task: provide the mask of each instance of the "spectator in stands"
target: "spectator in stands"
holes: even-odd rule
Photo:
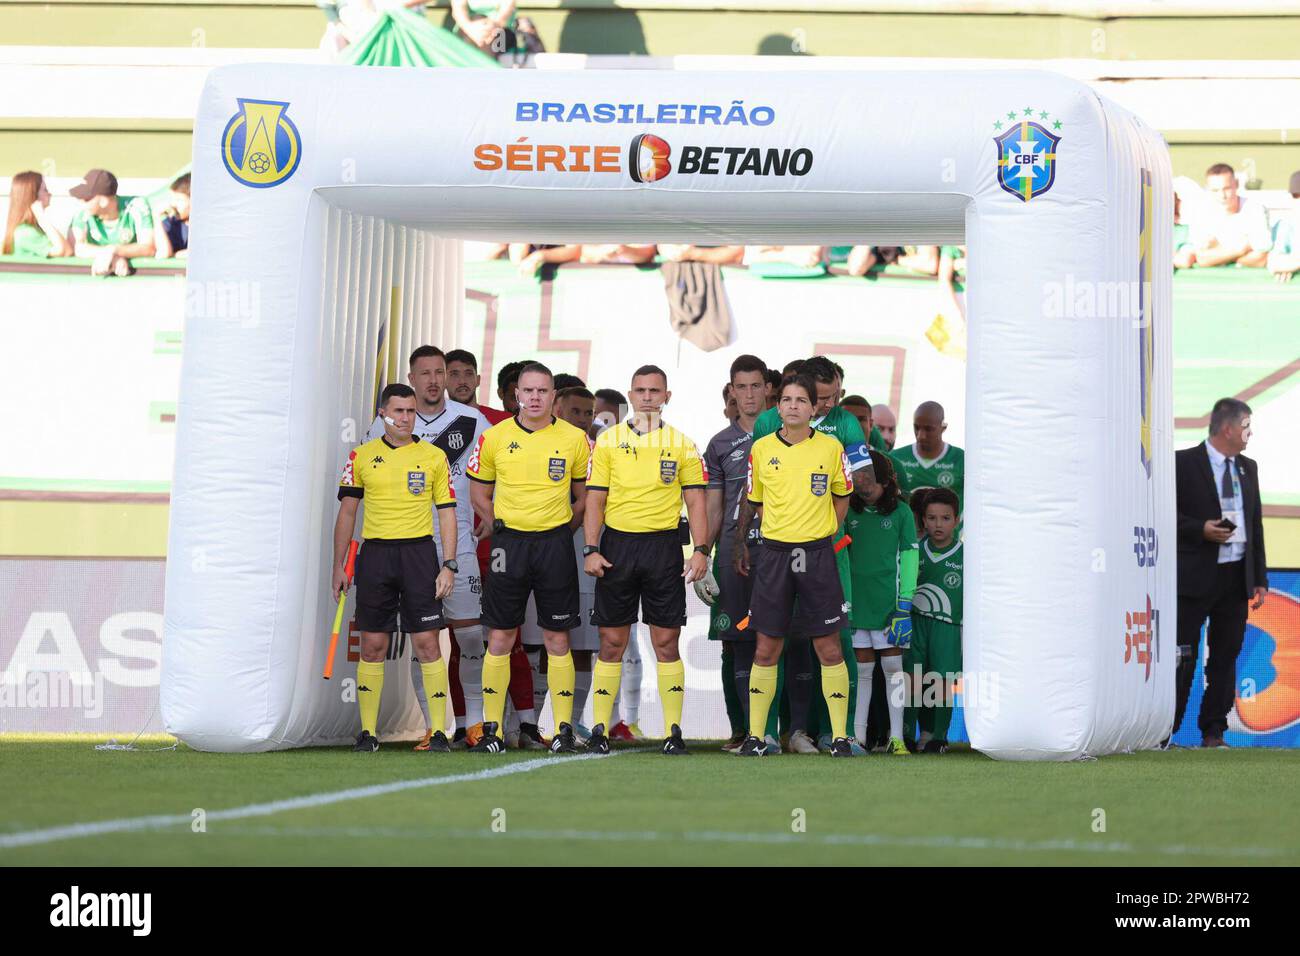
[[[94,259],[91,270],[92,275],[129,275],[135,272],[130,259],[152,257],[155,253],[153,216],[148,201],[142,197],[119,196],[117,178],[104,169],[91,169],[81,182],[70,190],[71,195],[82,202],[83,208],[73,218],[70,229],[76,256]]]
[[[1191,241],[1190,228],[1187,224],[1183,222],[1181,198],[1175,192],[1174,199],[1173,250],[1173,268],[1178,269],[1185,269],[1191,267],[1194,261],[1195,247]]]
[[[1260,202],[1239,196],[1237,179],[1231,165],[1215,164],[1206,171],[1206,190],[1210,201],[1199,210],[1190,224],[1191,240],[1194,246],[1192,263],[1199,268],[1234,264],[1251,267],[1265,266],[1272,241],[1266,210]]]
[[[156,257],[161,259],[174,257],[185,258],[188,254],[190,203],[190,173],[185,173],[173,181],[169,188],[168,205],[159,212],[155,232]]]
[[[41,174],[33,171],[24,171],[12,177],[10,189],[9,204],[2,249],[3,255],[18,255],[45,258],[69,257],[73,251],[72,245],[53,221],[49,211],[50,193]]]
[[[708,246],[686,245],[659,245],[659,253],[666,261],[685,262],[699,262],[723,265],[738,265],[743,261],[745,246]]]
[[[824,267],[828,250],[823,246],[745,246],[742,264],[749,266],[768,263],[779,263],[804,268]]]
[[[455,29],[469,42],[485,53],[495,56],[520,50],[529,53],[545,52],[535,26],[530,19],[516,16],[516,0],[452,0],[451,5]]]
[[[1294,274],[1300,270],[1300,171],[1296,171],[1290,176],[1289,191],[1293,200],[1292,208],[1279,218],[1273,229],[1273,243],[1267,261],[1267,266],[1279,282],[1289,282]]]
[[[897,434],[897,423],[895,414],[889,406],[884,404],[877,404],[872,407],[872,420],[881,435],[887,450],[892,450],[895,446]]]

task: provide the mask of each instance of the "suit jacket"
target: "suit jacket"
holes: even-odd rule
[[[1203,523],[1223,517],[1205,441],[1193,447],[1175,451],[1178,595],[1205,596],[1212,592],[1216,581],[1219,546],[1206,540],[1203,535]],[[1240,478],[1246,532],[1245,563],[1246,598],[1258,587],[1268,587],[1257,463],[1243,454],[1235,458]]]

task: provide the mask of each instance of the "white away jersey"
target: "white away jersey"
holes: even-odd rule
[[[478,409],[447,399],[443,411],[432,418],[426,418],[417,411],[413,434],[441,449],[447,457],[452,484],[456,497],[456,512],[458,528],[458,543],[456,554],[474,554],[476,549],[473,534],[474,513],[470,501],[469,480],[466,473],[468,460],[480,437],[491,425]],[[381,417],[377,416],[367,434],[367,441],[376,438],[385,433]],[[439,541],[439,553],[442,558],[454,557]],[[437,541],[440,536],[437,521],[434,525],[434,537]]]

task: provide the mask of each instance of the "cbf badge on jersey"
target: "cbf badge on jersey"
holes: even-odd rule
[[[660,479],[665,484],[672,484],[676,477],[678,464],[676,460],[670,459],[660,459]]]
[[[563,479],[566,469],[567,461],[563,458],[557,458],[553,457],[549,459],[548,471],[548,475],[551,480],[557,482]]]
[[[828,489],[829,476],[826,474],[815,473],[811,475],[811,491],[816,496],[824,496]]]
[[[418,496],[423,493],[426,485],[426,477],[424,471],[413,471],[408,473],[408,489],[412,495]]]

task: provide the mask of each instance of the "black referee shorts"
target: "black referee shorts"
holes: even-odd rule
[[[799,602],[799,621],[809,637],[835,633],[847,624],[847,612],[831,536],[813,542],[789,544],[766,539],[751,573],[754,579],[750,608],[750,628],[772,637],[786,638],[791,636],[791,622],[796,597]]]
[[[510,630],[524,623],[529,594],[534,595],[539,628],[552,631],[568,631],[581,624],[577,571],[573,542],[573,533],[566,524],[547,531],[529,532],[505,528],[492,534],[486,573],[484,577],[481,622],[491,629]]]
[[[356,598],[356,624],[362,632],[392,633],[397,630],[397,616],[400,609],[403,632],[414,633],[437,630],[445,626],[441,600],[435,595],[440,563],[435,542],[430,536],[416,539],[369,539],[364,541],[357,555],[355,570]]]
[[[686,600],[681,541],[677,528],[666,531],[633,533],[606,527],[601,539],[599,552],[612,564],[596,582],[592,624],[606,627],[622,627],[636,622],[640,605],[642,620],[648,625],[665,628],[682,627],[686,622]]]

